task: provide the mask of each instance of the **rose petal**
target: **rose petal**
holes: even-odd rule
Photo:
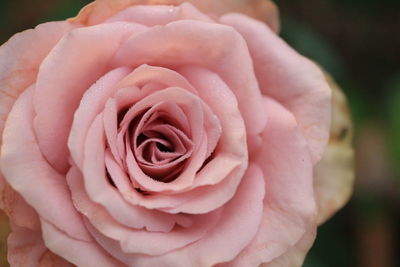
[[[303,236],[295,245],[290,248],[282,255],[274,259],[270,263],[259,265],[262,267],[270,267],[293,266],[302,266],[306,255],[309,250],[314,242],[316,235],[316,228],[312,227],[309,231],[306,232]]]
[[[178,87],[183,88],[195,94],[196,94],[196,90],[186,79],[186,78],[177,72],[171,69],[144,64],[134,69],[131,74],[121,81],[118,86],[121,88],[135,86],[140,88],[150,83],[157,83],[162,84],[164,88],[171,87]],[[154,91],[146,90],[142,89],[143,93],[147,92],[141,96],[140,99]]]
[[[40,147],[47,160],[60,172],[65,172],[68,167],[68,158],[67,139],[74,112],[77,108],[84,92],[103,74],[108,71],[107,64],[122,42],[130,36],[143,30],[146,26],[118,22],[73,30],[60,41],[49,54],[42,64],[38,76],[34,99],[34,104],[36,115],[34,125]]]
[[[73,264],[78,266],[99,267],[112,267],[119,266],[122,264],[118,262],[102,249],[94,242],[87,242],[71,238],[62,231],[61,231],[52,225],[41,219],[43,237],[45,244],[50,250],[59,255]]]
[[[126,174],[126,173],[116,161],[109,150],[106,150],[105,155],[105,165],[108,173],[113,182],[117,188],[121,193],[128,192],[132,191],[134,189],[132,184],[129,178]]]
[[[252,164],[249,168],[233,199],[224,206],[221,218],[217,225],[198,241],[185,247],[157,257],[149,257],[137,255],[131,263],[134,266],[149,266],[184,267],[189,266],[193,267],[210,266],[223,262],[232,260],[251,240],[256,233],[262,217],[263,202],[265,185],[263,176],[261,170],[256,166]]]
[[[222,23],[234,27],[238,32],[242,34],[247,42],[251,54],[254,61],[254,67],[262,92],[266,95],[279,101],[293,113],[303,130],[312,154],[314,164],[321,159],[329,137],[330,113],[330,99],[331,91],[321,71],[314,63],[298,54],[283,41],[263,23],[239,14],[230,14],[224,16],[220,19]]]
[[[33,29],[27,30],[23,32],[16,34],[0,47],[0,135],[3,131],[6,119],[17,97],[28,87],[34,83],[38,70],[40,64],[60,38],[68,32],[78,26],[77,24],[65,22],[51,22],[42,24]]]
[[[12,232],[9,236],[7,244],[8,254],[8,261],[11,266],[21,266],[34,267],[38,266],[40,260],[43,254],[48,250],[45,246],[42,239],[41,234],[40,228],[34,230],[17,226],[11,223]]]
[[[172,207],[161,208],[162,210],[171,213],[182,213],[180,212],[195,214],[201,214],[209,212],[226,204],[236,193],[237,188],[245,171],[246,170],[242,168],[241,161],[236,161],[233,159],[226,160],[225,158],[220,161],[214,161],[215,166],[219,163],[228,169],[221,168],[219,169],[209,168],[212,170],[202,172],[198,179],[204,179],[208,174],[214,177],[221,177],[225,178],[219,183],[214,185],[199,186],[184,194],[180,195],[171,201],[166,197],[160,196],[160,197],[146,203],[148,205],[160,205],[159,203],[164,206],[171,205]]]
[[[264,98],[265,109],[269,119],[263,134],[263,147],[259,154],[251,158],[259,165],[263,172],[266,184],[266,196],[264,200],[263,218],[255,238],[247,248],[242,251],[239,257],[235,259],[233,266],[257,266],[264,262],[268,262],[284,253],[301,239],[307,229],[316,228],[316,204],[314,198],[312,172],[312,161],[311,156],[307,149],[307,144],[301,130],[292,114],[281,105],[272,99]]]
[[[200,98],[208,104],[221,124],[221,136],[217,139],[219,146],[213,158],[198,175],[202,177],[197,179],[194,185],[198,186],[215,184],[221,181],[225,176],[212,175],[215,169],[216,173],[220,173],[220,164],[225,161],[223,165],[225,170],[230,171],[237,166],[236,163],[241,163],[244,170],[247,167],[246,132],[243,119],[238,108],[238,103],[235,97],[231,91],[218,75],[202,67],[186,66],[178,70],[197,88]],[[233,164],[229,164],[230,159]],[[216,165],[214,161],[219,161]],[[244,174],[239,171],[240,175]]]
[[[177,228],[168,233],[156,232],[134,231],[121,227],[111,229],[108,225],[107,219],[104,218],[102,225],[97,224],[94,228],[88,223],[87,225],[89,230],[96,240],[107,250],[115,249],[119,250],[125,255],[121,257],[116,257],[120,260],[128,264],[132,261],[135,261],[137,254],[158,256],[184,247],[200,240],[214,227],[220,218],[220,210],[204,215],[196,216],[193,220],[193,224],[187,228]],[[117,245],[116,249],[110,247]],[[95,227],[99,227],[96,231]]]
[[[23,227],[31,230],[35,229],[39,229],[39,219],[37,214],[35,210],[30,206],[26,202],[5,180],[2,176],[0,179],[1,189],[1,204],[0,209],[9,217],[11,222],[17,226]]]
[[[91,239],[83,225],[80,216],[72,205],[70,194],[65,181],[65,177],[61,175],[52,168],[43,157],[37,143],[34,132],[32,130],[32,124],[34,113],[32,105],[33,91],[33,86],[21,94],[9,115],[3,135],[3,142],[0,161],[2,173],[7,181],[20,195],[24,197],[25,201],[34,208],[39,215],[47,220],[61,229],[73,238],[87,241]]]
[[[257,81],[255,77],[251,58],[249,54],[247,46],[241,35],[231,28],[224,25],[206,23],[197,21],[177,21],[164,26],[156,26],[146,31],[131,38],[121,46],[120,50],[116,54],[112,62],[112,66],[137,66],[145,63],[174,68],[188,64],[199,65],[204,66],[220,74],[221,78],[225,81],[240,101],[239,106],[246,123],[247,131],[251,134],[256,134],[261,132],[264,127],[266,122],[266,115],[258,111],[262,109],[261,94],[259,90]]]
[[[12,231],[8,239],[7,246],[8,252],[7,259],[10,266],[43,267],[47,266],[68,267],[72,267],[73,265],[62,258],[49,251],[47,247],[46,247],[42,238],[42,234],[40,228],[39,223],[37,229],[30,229],[12,224],[11,223]]]
[[[68,147],[75,164],[82,167],[83,159],[83,153],[84,143],[86,139],[87,130],[95,118],[104,108],[105,104],[108,99],[115,91],[115,85],[132,70],[123,67],[121,68],[115,69],[106,74],[90,87],[84,94],[80,102],[79,108],[75,111],[72,125],[68,140]]]

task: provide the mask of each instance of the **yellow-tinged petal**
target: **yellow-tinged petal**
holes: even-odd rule
[[[90,25],[95,25],[109,18],[118,12],[132,5],[177,5],[186,2],[190,2],[202,11],[209,14],[219,16],[223,14],[235,12],[243,13],[266,23],[276,32],[278,32],[280,27],[279,20],[279,12],[277,7],[271,0],[190,0],[96,0],[85,7],[81,10],[77,17],[69,19],[70,21]]]
[[[354,161],[353,138],[353,131],[351,119],[346,98],[342,91],[336,84],[331,77],[327,75],[327,79],[332,89],[332,121],[330,135],[330,140],[322,159],[315,168],[314,181],[315,191],[319,208],[318,219],[318,223],[321,224],[331,217],[334,213],[345,205],[349,199],[353,190],[354,176]]]

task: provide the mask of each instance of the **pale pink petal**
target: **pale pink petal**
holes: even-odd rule
[[[145,26],[119,22],[94,26],[74,30],[65,36],[50,53],[41,65],[38,76],[34,99],[34,104],[36,115],[34,125],[40,146],[46,158],[58,171],[65,172],[68,167],[68,157],[67,140],[74,113],[78,106],[84,92],[103,74],[108,71],[107,66],[110,59],[122,42],[130,36],[145,29]]]
[[[268,115],[268,122],[263,134],[263,146],[260,152],[249,160],[256,162],[262,169],[265,179],[265,187],[264,212],[262,222],[254,239],[248,247],[242,251],[239,257],[235,259],[233,266],[257,266],[264,262],[268,262],[286,252],[300,240],[307,230],[316,226],[315,220],[316,216],[316,204],[314,199],[311,155],[307,149],[307,144],[301,130],[292,114],[277,102],[265,97],[265,111]]]
[[[79,26],[78,24],[63,22],[51,22],[42,24],[33,29],[27,30],[23,32],[16,34],[0,47],[0,134],[2,133],[6,119],[11,108],[18,96],[28,87],[34,83],[38,70],[39,66],[43,60],[56,43],[69,31]]]
[[[223,164],[225,170],[229,171],[237,167],[237,163],[241,164],[243,169],[247,168],[246,131],[243,119],[238,108],[238,102],[231,91],[218,75],[202,67],[188,66],[178,69],[196,88],[200,97],[210,108],[218,119],[221,125],[221,136],[217,138],[218,144],[218,148],[214,153],[213,158],[200,173],[195,183],[196,186],[215,184],[221,181],[226,176],[214,175],[213,171],[217,173],[221,173],[220,164]],[[229,164],[230,159],[234,164]]]
[[[162,210],[171,213],[182,213],[180,212],[195,214],[201,214],[209,212],[224,205],[228,201],[236,194],[236,191],[246,169],[242,169],[242,163],[239,159],[236,163],[234,159],[223,161],[227,159],[223,159],[220,161],[215,161],[214,164],[220,163],[225,165],[219,165],[219,169],[210,168],[213,171],[204,171],[196,178],[200,179],[205,179],[208,173],[214,177],[221,177],[225,178],[219,183],[214,185],[199,186],[192,190],[181,195],[171,201],[166,197],[161,196],[157,198],[153,202],[149,201],[145,204],[155,205],[159,203],[164,206],[173,203],[172,207],[162,208]]]
[[[163,90],[168,87],[178,87],[186,89],[192,93],[197,94],[196,89],[188,82],[184,76],[173,70],[167,68],[147,65],[148,64],[143,64],[135,68],[133,72],[122,80],[118,85],[119,88],[132,87],[136,87],[140,88],[139,93],[132,89],[137,94],[141,97],[131,99],[127,99],[128,103],[135,103],[131,101],[137,101],[152,93],[156,90],[145,90],[144,86],[148,84],[154,83],[162,85]],[[127,103],[121,100],[122,106],[126,105]]]
[[[309,250],[313,244],[316,236],[316,227],[311,227],[295,245],[288,249],[285,253],[278,257],[272,260],[271,262],[263,264],[259,267],[280,267],[285,266],[298,267],[302,266],[306,255]]]
[[[213,228],[221,218],[220,215],[221,214],[220,209],[204,215],[194,216],[192,226],[185,228],[176,228],[167,233],[157,232],[136,231],[124,227],[114,228],[109,227],[109,222],[103,217],[103,221],[101,225],[97,222],[93,227],[88,222],[87,227],[93,236],[106,250],[111,247],[114,241],[118,241],[118,247],[122,252],[126,254],[126,259],[122,258],[119,260],[126,262],[127,260],[134,261],[137,254],[142,254],[154,256],[158,256],[184,247],[200,240],[206,236]]]
[[[121,48],[116,54],[112,62],[112,66],[137,66],[146,63],[166,67],[174,68],[188,64],[205,66],[218,73],[231,89],[239,100],[239,106],[247,127],[248,134],[256,134],[261,132],[266,122],[266,117],[264,113],[259,112],[262,108],[261,94],[254,73],[252,61],[246,43],[238,33],[230,27],[223,25],[207,23],[196,21],[177,21],[164,26],[156,26],[131,38],[121,46]]]
[[[119,149],[117,144],[118,124],[118,110],[117,104],[114,98],[109,98],[106,103],[103,112],[103,122],[105,133],[108,148],[114,158],[119,165],[122,166],[122,161],[124,158],[125,151],[121,143]]]
[[[315,166],[314,183],[318,206],[319,206],[318,223],[321,224],[331,217],[334,213],[345,205],[348,201],[353,190],[353,185],[355,176],[354,171],[353,129],[347,101],[345,96],[341,90],[329,76],[327,78],[333,91],[332,106],[332,122],[330,134],[330,139],[326,150],[321,161]]]
[[[40,228],[34,230],[17,226],[11,223],[12,232],[9,236],[7,244],[8,254],[8,261],[11,266],[37,267],[42,256],[48,249],[46,248],[42,239]]]
[[[32,127],[32,122],[34,115],[32,102],[33,94],[33,86],[20,96],[14,106],[8,118],[3,135],[3,142],[0,161],[2,173],[7,181],[25,200],[30,205],[35,209],[38,214],[61,229],[73,238],[81,240],[91,240],[83,225],[80,216],[72,205],[70,193],[66,184],[65,177],[61,175],[52,168],[43,157],[37,143]]]
[[[7,257],[8,262],[11,266],[44,267],[58,266],[63,267],[72,267],[71,264],[51,252],[45,246],[42,237],[39,220],[37,219],[38,223],[36,227],[32,228],[28,228],[11,223],[11,227],[12,231],[7,240],[7,247],[8,253]],[[27,222],[23,223],[27,225]],[[37,220],[32,218],[30,219]]]
[[[200,12],[190,4],[185,3],[178,6],[166,5],[156,5],[152,6],[144,5],[138,5],[127,8],[113,16],[105,22],[125,21],[137,23],[146,25],[147,26],[164,25],[173,21],[182,20],[199,20],[207,22],[213,22],[209,17],[204,14]]]
[[[75,164],[82,167],[83,159],[83,153],[84,143],[86,139],[87,130],[92,123],[94,119],[104,108],[106,102],[115,91],[116,90],[115,85],[132,70],[128,68],[119,68],[111,71],[102,77],[87,90],[81,99],[79,107],[75,112],[68,140],[68,147]]]
[[[185,135],[187,139],[190,132],[190,127],[187,116],[184,111],[177,103],[170,101],[163,101],[156,105],[158,106],[154,113],[150,114],[151,116],[148,121],[144,123],[142,129],[143,127],[151,129],[158,127],[167,127],[170,131],[173,128],[178,131],[177,135],[181,136]],[[160,124],[159,121],[161,118],[164,122],[164,124]]]
[[[131,182],[127,174],[120,166],[116,161],[112,154],[111,154],[110,150],[106,150],[105,155],[105,164],[107,171],[107,172],[115,185],[115,187],[119,190],[121,194],[124,194],[128,192],[135,192],[134,187]]]
[[[189,266],[193,267],[212,266],[219,263],[232,260],[243,250],[254,237],[256,233],[262,217],[264,190],[265,186],[262,171],[255,165],[249,166],[249,168],[233,199],[224,206],[220,219],[217,225],[198,241],[185,247],[157,257],[148,257],[139,255],[131,262],[133,266],[151,266],[184,267]],[[247,264],[241,266],[252,266]]]
[[[292,112],[305,134],[314,163],[321,159],[323,153],[329,137],[330,113],[330,99],[331,91],[320,69],[312,62],[299,54],[290,47],[263,23],[239,14],[230,14],[222,17],[221,22],[233,27],[244,36],[247,43],[254,62],[255,71],[263,94],[273,98],[281,103]]]
[[[186,192],[168,195],[169,194],[156,194],[144,196],[135,191],[126,191],[123,193],[123,197],[132,204],[142,206],[151,209],[160,209],[166,212],[177,214],[181,213],[200,214],[209,212],[223,205],[232,198],[236,191],[237,187],[240,182],[244,172],[244,170],[241,166],[242,162],[232,159],[226,160],[222,158],[221,160],[214,160],[215,165],[219,164],[225,168],[214,169],[211,174],[217,177],[224,177],[223,181],[215,185],[203,186],[199,186]],[[206,176],[207,172],[202,172],[202,176]]]
[[[43,237],[46,247],[56,254],[59,255],[75,265],[79,266],[96,267],[122,267],[124,265],[116,260],[94,242],[88,242],[70,238],[69,236],[44,220],[41,220]]]

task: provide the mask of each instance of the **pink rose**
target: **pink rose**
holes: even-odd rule
[[[314,196],[313,169],[322,156],[329,137],[331,90],[323,74],[317,66],[294,51],[275,34],[279,27],[275,5],[267,1],[201,1],[197,6],[179,1],[98,0],[86,7],[73,20],[46,23],[14,36],[0,48],[0,128],[2,135],[0,163],[3,176],[1,191],[2,207],[10,218],[12,229],[8,242],[10,263],[14,266],[174,266],[257,266],[267,262],[271,266],[299,266],[313,241],[317,225],[318,207]],[[269,26],[248,16],[230,12],[241,11],[268,22]],[[333,206],[322,221],[344,203]]]

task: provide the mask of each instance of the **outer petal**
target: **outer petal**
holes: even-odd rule
[[[4,143],[1,148],[1,154],[0,159],[1,169],[7,181],[26,201],[30,205],[35,209],[38,214],[57,226],[74,238],[85,240],[91,240],[83,225],[80,217],[73,206],[69,191],[64,177],[51,168],[47,162],[43,157],[38,147],[32,127],[32,122],[34,114],[32,104],[32,88],[25,91],[19,98],[15,104],[8,118],[3,136]]]
[[[97,0],[82,9],[78,16],[69,21],[72,21],[90,25],[98,24],[122,10],[134,5],[146,5],[150,4],[161,5],[177,5],[186,2],[190,2],[204,12],[220,16],[225,13],[240,12],[264,21],[276,32],[279,30],[279,18],[278,9],[272,1],[268,0],[200,0],[202,1],[196,0]]]
[[[298,54],[274,33],[263,23],[239,14],[229,14],[221,18],[222,23],[232,26],[243,35],[247,42],[251,54],[253,58],[256,75],[260,84],[261,89],[264,94],[277,100],[292,112],[305,134],[309,148],[311,151],[314,164],[321,159],[329,137],[331,91],[322,72],[314,63]]]
[[[316,233],[316,228],[312,227],[309,231],[307,231],[299,241],[299,242],[292,247],[285,253],[272,261],[266,264],[262,264],[261,267],[301,267],[304,261],[306,255],[308,251],[312,245],[315,239]]]
[[[77,266],[94,267],[113,267],[126,266],[114,259],[94,242],[88,242],[70,238],[69,236],[52,225],[43,220],[41,221],[42,227],[43,237],[46,246],[55,253],[61,256]]]
[[[34,106],[36,114],[34,126],[40,147],[47,160],[60,172],[66,172],[68,165],[68,157],[67,140],[74,113],[85,91],[103,74],[109,70],[108,61],[119,47],[122,42],[133,34],[145,29],[145,26],[128,23],[112,23],[77,29],[65,36],[50,53],[42,64],[38,75],[36,89],[34,95]]]
[[[345,96],[331,78],[327,77],[333,92],[333,103],[332,120],[330,141],[322,159],[315,168],[314,183],[319,209],[318,222],[321,224],[332,216],[334,213],[345,205],[349,199],[352,192],[354,180],[354,151],[352,146],[353,132],[351,120]]]
[[[15,35],[7,42],[0,47],[0,134],[1,136],[7,116],[13,104],[21,92],[34,83],[38,71],[39,65],[62,36],[72,29],[79,25],[66,22],[51,22],[42,24],[33,29],[22,32]]]
[[[188,266],[195,267],[213,266],[216,264],[232,260],[254,237],[259,226],[262,215],[264,192],[265,185],[261,170],[255,165],[251,165],[248,169],[234,197],[224,207],[221,215],[221,219],[214,228],[207,233],[203,238],[196,242],[181,249],[156,257],[149,257],[138,255],[134,260],[131,265],[140,267],[147,266],[184,267]],[[254,266],[247,263],[240,266]]]
[[[2,177],[0,180],[0,186],[2,190],[0,194],[1,196],[1,208],[9,218],[11,222],[19,226],[24,227],[30,229],[38,229],[40,225],[39,226],[39,221],[38,216],[35,210],[30,206],[26,202]]]
[[[43,253],[45,253],[47,249],[44,245],[41,235],[40,229],[36,229],[34,230],[22,227],[17,226],[12,224],[12,232],[9,237],[8,242],[8,260],[11,266],[17,266],[36,267]]]
[[[267,125],[262,136],[263,140],[263,146],[259,154],[249,159],[256,162],[262,168],[266,183],[266,192],[264,202],[264,216],[255,238],[247,248],[232,262],[230,266],[257,266],[262,263],[267,263],[286,252],[299,241],[308,229],[315,228],[316,206],[314,198],[312,174],[312,163],[305,139],[293,115],[277,102],[266,98],[264,103],[269,117]]]
[[[80,101],[80,105],[74,114],[74,119],[69,133],[68,144],[72,159],[80,167],[82,167],[83,161],[84,146],[88,130],[98,114],[103,111],[106,102],[113,94],[116,90],[116,84],[131,71],[129,68],[122,68],[113,69],[102,77],[87,90]]]
[[[55,266],[60,267],[72,267],[72,265],[63,259],[54,254],[48,250],[44,244],[41,234],[40,228],[34,230],[22,227],[12,224],[12,232],[9,237],[8,242],[8,261],[11,266],[36,267],[51,267]]]

